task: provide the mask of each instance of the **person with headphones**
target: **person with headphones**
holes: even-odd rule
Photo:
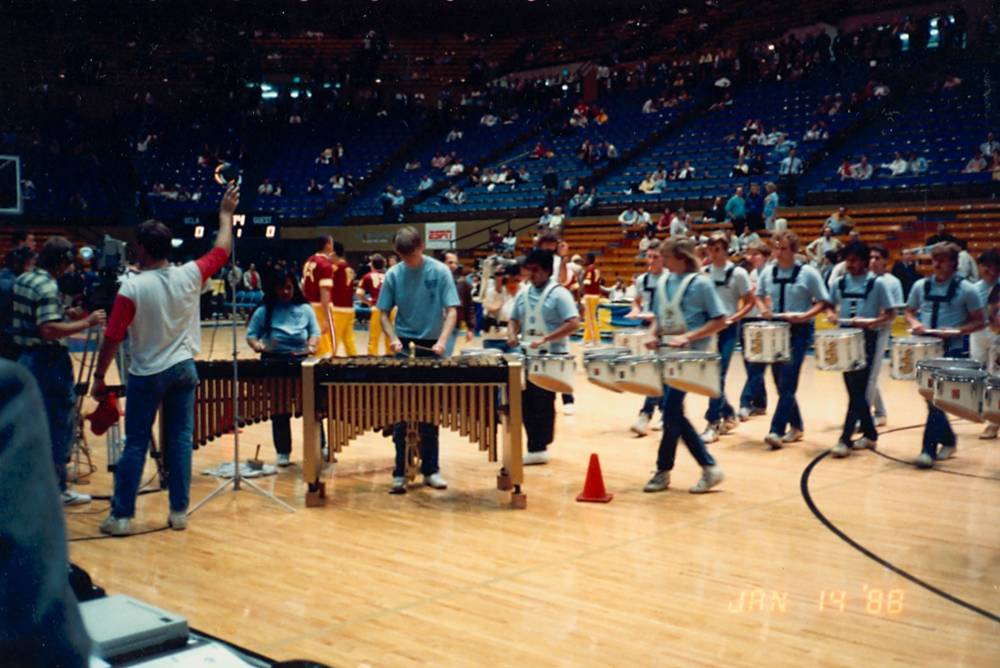
[[[66,467],[74,434],[73,411],[75,403],[74,372],[66,341],[67,337],[105,323],[106,315],[102,309],[86,314],[78,310],[64,311],[57,281],[75,261],[75,252],[70,242],[62,237],[56,236],[49,239],[42,248],[34,268],[19,275],[14,284],[13,339],[21,351],[17,361],[33,374],[41,390],[50,433],[52,455],[63,503],[68,506],[89,503],[92,497],[68,489]]]

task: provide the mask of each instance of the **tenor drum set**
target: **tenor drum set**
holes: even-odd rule
[[[1000,378],[996,364],[1000,346],[995,345],[990,351],[989,363],[985,365],[975,360],[943,357],[944,347],[942,340],[932,337],[906,337],[894,341],[892,345],[892,360],[891,377],[898,379],[911,379],[915,381],[919,394],[936,407],[950,414],[975,422],[1000,422]]]
[[[618,393],[630,393],[648,397],[662,396],[664,384],[686,392],[717,398],[720,393],[720,371],[721,357],[718,353],[686,350],[668,351],[663,350],[655,351],[648,349],[647,344],[657,340],[652,332],[644,330],[635,332],[617,333],[614,339],[616,346],[587,350],[584,354],[584,364],[588,381],[604,389]]]

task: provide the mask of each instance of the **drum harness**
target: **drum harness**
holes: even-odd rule
[[[945,295],[932,295],[931,290],[933,279],[931,278],[925,279],[923,290],[923,296],[924,300],[932,304],[932,308],[930,329],[938,329],[938,324],[940,307],[942,303],[948,303],[952,301],[956,294],[960,283],[964,280],[963,277],[957,275],[952,278]]]
[[[522,338],[523,343],[528,344],[543,337],[547,332],[547,327],[544,320],[543,309],[545,301],[556,288],[563,287],[555,279],[550,279],[549,283],[543,289],[537,302],[533,307],[529,306],[528,292],[524,293],[525,305],[525,315],[529,324],[524,330]],[[549,344],[544,344],[536,350],[542,354],[550,353]],[[525,351],[531,350],[526,346]]]

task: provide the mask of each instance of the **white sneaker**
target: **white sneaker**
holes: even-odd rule
[[[696,485],[690,488],[689,492],[693,494],[699,494],[706,493],[723,481],[725,477],[723,472],[717,465],[709,466],[703,468],[703,475]]]
[[[60,494],[63,505],[67,506],[82,505],[90,503],[92,499],[90,495],[79,493],[73,490],[68,489]]]
[[[186,530],[188,523],[187,512],[179,512],[171,511],[168,516],[168,524],[173,530],[178,531]]]
[[[749,408],[743,407],[738,410],[737,416],[740,422],[744,422],[748,421],[750,417],[751,413]]]
[[[772,432],[767,435],[764,439],[764,442],[773,450],[781,449],[784,445],[782,437],[777,434]]]
[[[644,486],[643,491],[649,493],[664,491],[669,487],[670,479],[670,471],[663,470],[665,471],[657,471]]]
[[[402,476],[396,476],[398,477],[393,477],[392,484],[389,490],[389,494],[404,494],[408,491],[406,485],[407,481],[406,478]]]
[[[644,413],[640,413],[639,416],[630,428],[632,432],[639,436],[644,436],[647,434],[650,421],[650,417]]]
[[[797,442],[802,440],[803,436],[803,431],[794,428],[790,428],[788,432],[782,437],[782,441],[786,444]]]
[[[877,441],[869,439],[865,437],[861,437],[852,444],[852,448],[855,450],[871,449],[873,451],[877,449]]]
[[[101,533],[113,536],[126,536],[132,533],[130,524],[131,518],[117,518],[110,514],[101,524],[100,529]]]
[[[664,427],[664,419],[662,413],[657,420],[653,421],[651,425],[651,429],[655,431],[662,431]]]
[[[731,417],[724,419],[722,425],[724,429],[723,434],[727,434],[735,430],[739,423],[736,418]]]
[[[887,425],[887,416],[874,416],[874,425],[877,427],[883,427]]]
[[[550,456],[547,450],[525,453],[523,459],[523,463],[525,466],[536,465],[542,465],[547,464],[550,460]]]
[[[942,446],[935,457],[939,461],[943,461],[954,457],[956,452],[956,446]]]
[[[716,429],[713,425],[709,425],[701,435],[701,438],[705,444],[713,443],[719,440],[719,435]]]
[[[931,456],[926,453],[922,453],[915,459],[914,464],[919,468],[924,469],[928,469],[932,468],[934,464],[934,460]]]
[[[424,476],[424,485],[439,490],[447,489],[447,483],[439,473],[437,472]]]
[[[286,454],[278,454],[276,464],[280,467],[286,467],[290,465],[290,455]]]
[[[1000,431],[1000,425],[988,423],[984,431],[980,434],[978,438],[984,440],[992,440],[998,438],[998,431]]]
[[[575,403],[563,404],[563,414],[566,416],[570,416],[575,415]]]
[[[838,441],[831,449],[831,453],[834,457],[838,458],[842,458],[846,457],[850,454],[851,448],[850,446],[842,441]]]

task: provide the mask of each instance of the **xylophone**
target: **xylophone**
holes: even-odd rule
[[[306,506],[323,505],[326,484],[319,479],[322,470],[317,411],[324,411],[328,417],[329,456],[347,446],[351,440],[368,431],[380,430],[398,422],[407,422],[408,478],[416,475],[419,439],[417,423],[426,422],[454,430],[478,444],[492,463],[498,459],[498,444],[502,452],[502,467],[497,479],[498,489],[512,491],[511,503],[514,508],[525,508],[527,498],[521,490],[523,482],[521,428],[522,364],[517,356],[483,356],[479,357],[431,358],[352,357],[321,360],[310,359],[302,362],[304,478],[308,486]]]
[[[302,415],[303,399],[301,375],[301,362],[296,360],[262,360],[249,359],[238,361],[238,385],[237,389],[239,426],[265,421],[275,414],[290,413],[296,417]],[[197,361],[196,366],[200,381],[195,393],[195,414],[193,439],[195,449],[233,430],[233,367],[231,361]]]

